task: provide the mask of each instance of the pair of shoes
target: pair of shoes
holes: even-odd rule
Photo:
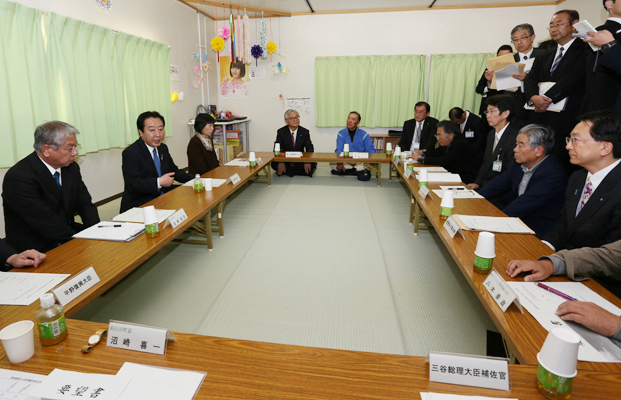
[[[345,174],[344,171],[340,171],[335,169],[332,169],[331,172],[333,175],[337,175],[341,176]]]
[[[356,172],[357,178],[360,181],[369,181],[371,178],[371,173],[370,171],[365,169],[365,170],[360,171]]]

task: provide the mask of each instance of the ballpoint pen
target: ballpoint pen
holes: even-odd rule
[[[570,296],[550,287],[542,283],[538,282],[537,285],[538,286],[559,296],[567,300],[577,301],[577,299]]]
[[[123,226],[120,224],[116,224],[118,225],[108,225],[98,226],[98,228],[118,228]]]

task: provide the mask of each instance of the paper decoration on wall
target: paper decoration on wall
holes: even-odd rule
[[[185,93],[183,91],[178,93],[178,101],[182,102],[183,100],[184,102],[185,97]]]
[[[100,9],[104,10],[102,11],[110,12],[112,5],[113,0],[96,0],[97,3]]]
[[[256,66],[258,66],[258,58],[262,56],[263,54],[263,50],[261,46],[259,45],[253,45],[251,49],[252,58],[253,57],[255,58]]]
[[[218,56],[218,62],[219,60],[219,52],[224,49],[224,41],[219,37],[217,36],[213,38],[211,42],[212,49],[217,52]]]
[[[250,27],[250,22],[249,18],[246,13],[244,13],[243,22],[243,62],[248,65],[251,61],[251,50]]]
[[[231,31],[229,27],[225,26],[222,26],[222,27],[218,29],[218,36],[224,40],[228,39],[231,35]]]
[[[199,78],[193,78],[192,83],[193,87],[196,89],[198,89],[201,85],[201,84],[205,78],[201,77]]]
[[[267,33],[267,25],[263,17],[263,13],[262,12],[262,17],[260,23],[260,46],[261,46],[263,50],[263,54],[261,56],[262,59],[267,59],[267,44],[268,40]]]
[[[199,61],[200,59],[200,54],[198,53],[193,53],[193,55],[192,59],[195,60]]]
[[[277,45],[273,42],[271,41],[267,43],[267,52],[270,53],[270,61],[272,61],[272,53],[276,52],[277,50]]]
[[[274,75],[281,74],[279,73],[287,74],[287,76],[290,72],[290,70],[288,70],[282,66],[283,65],[279,62],[271,67],[276,68],[272,71]]]
[[[179,98],[179,96],[177,92],[173,92],[171,95],[171,103],[175,103]]]

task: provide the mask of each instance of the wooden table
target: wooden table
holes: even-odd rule
[[[401,163],[395,167],[412,194],[416,204],[426,216],[437,233],[507,343],[514,356],[523,364],[538,365],[536,357],[548,333],[526,310],[522,315],[517,307],[512,304],[504,314],[482,284],[487,276],[474,272],[474,254],[479,232],[464,231],[465,240],[458,233],[453,240],[443,226],[444,221],[440,220],[440,198],[433,192],[425,199],[421,199],[415,173],[408,179],[404,178],[403,166]],[[542,256],[553,254],[552,250],[533,235],[495,233],[496,256],[494,260],[494,269],[507,281],[523,281],[523,275],[516,278],[509,277],[505,271],[510,260],[519,259],[537,259]],[[507,216],[485,199],[456,199],[453,214],[505,217]],[[578,368],[582,370],[591,370],[621,372],[621,363],[606,363],[578,362]],[[584,284],[620,308],[621,300],[609,292],[593,280],[586,280]],[[571,281],[565,276],[552,276],[547,281]],[[447,185],[446,183],[429,183],[429,190],[440,189],[440,185]],[[415,164],[416,167],[424,167],[424,164]]]
[[[220,338],[192,334],[174,333],[178,341],[169,343],[167,355],[163,356],[107,347],[102,342],[88,354],[81,353],[80,348],[93,333],[106,324],[72,320],[68,320],[69,337],[55,346],[41,347],[35,337],[35,355],[31,359],[19,364],[10,364],[7,358],[0,360],[1,368],[48,375],[54,368],[91,373],[115,374],[125,361],[165,367],[208,372],[196,399],[392,399],[419,399],[419,392],[433,392],[539,400],[544,398],[535,390],[536,366],[509,365],[511,392],[429,382],[429,367],[424,358],[419,357],[328,349]],[[616,398],[621,375],[601,372],[580,371],[574,380],[572,400],[587,399],[591,400]]]
[[[335,164],[338,163],[364,163],[366,168],[370,169],[376,176],[379,187],[381,184],[381,164],[390,164],[391,160],[390,156],[384,153],[370,153],[368,158],[361,158],[345,157],[341,156],[337,153],[317,153],[303,152],[301,157],[284,157],[284,151],[278,156],[274,157],[273,161],[278,162],[294,162],[298,163],[327,162]]]

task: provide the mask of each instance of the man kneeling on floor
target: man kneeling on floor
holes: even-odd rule
[[[349,113],[347,121],[347,127],[338,132],[335,152],[340,154],[343,150],[346,143],[349,147],[349,153],[356,152],[376,153],[370,135],[363,130],[358,128],[361,120],[361,115],[357,112],[353,111]],[[368,181],[371,177],[371,172],[365,168],[363,163],[354,163],[340,164],[332,165],[332,174],[337,175],[357,175],[359,181]]]

